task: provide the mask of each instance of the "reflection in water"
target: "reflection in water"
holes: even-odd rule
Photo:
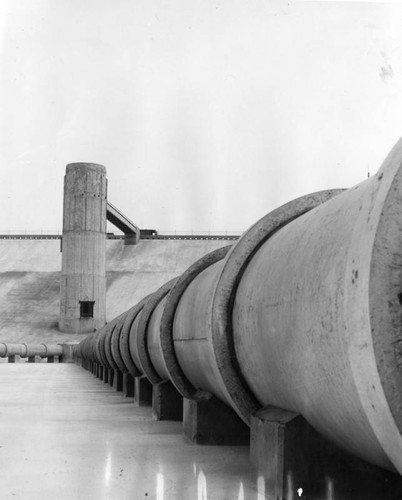
[[[197,467],[195,461],[193,464],[193,471],[195,477],[197,473]]]
[[[198,475],[197,486],[198,500],[207,500],[207,487],[206,478],[203,472],[204,471],[200,471]]]
[[[240,484],[238,496],[238,500],[244,500],[244,489],[243,482],[240,483]]]
[[[108,486],[110,482],[111,476],[111,470],[112,454],[110,450],[107,455],[105,467],[105,471],[104,476],[105,485]]]
[[[327,500],[334,500],[334,488],[332,479],[331,479],[327,477],[326,479],[327,487]]]
[[[257,484],[258,500],[265,500],[265,482],[264,477],[260,476],[259,475],[257,482]]]
[[[163,474],[159,473],[157,475],[157,481],[156,496],[156,500],[163,500],[164,496],[164,479]]]
[[[287,490],[288,500],[293,500],[294,498],[293,493],[294,489],[293,484],[293,477],[291,472],[288,472],[287,477]]]

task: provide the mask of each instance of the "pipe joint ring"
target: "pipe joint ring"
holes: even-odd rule
[[[120,372],[124,373],[128,373],[128,370],[121,355],[120,348],[120,339],[122,327],[124,323],[125,319],[126,313],[123,313],[119,318],[115,327],[112,333],[110,342],[111,352],[113,358],[117,365]]]
[[[198,389],[190,382],[184,373],[178,361],[174,348],[173,327],[175,314],[179,303],[182,296],[189,285],[200,273],[210,266],[223,259],[227,254],[232,245],[229,245],[210,252],[190,266],[179,278],[171,290],[167,299],[161,319],[160,334],[161,345],[163,356],[171,381],[181,395],[188,399],[200,400]]]
[[[142,310],[147,300],[151,297],[151,293],[143,299],[129,310],[125,317],[125,320],[123,324],[119,340],[120,352],[123,360],[127,368],[129,373],[134,377],[139,377],[143,374],[138,366],[135,363],[132,355],[130,349],[130,338],[132,325],[138,315]]]
[[[166,283],[150,296],[142,311],[137,330],[137,347],[141,364],[144,371],[144,373],[151,383],[155,385],[161,383],[163,380],[157,372],[152,363],[148,349],[147,334],[148,325],[152,314],[154,310],[160,302],[170,291],[178,278],[174,278]]]

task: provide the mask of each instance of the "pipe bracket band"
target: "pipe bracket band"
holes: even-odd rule
[[[118,370],[123,373],[127,373],[128,370],[121,355],[120,348],[120,337],[123,324],[124,324],[126,313],[124,313],[119,316],[115,327],[112,333],[110,342],[111,352],[113,358],[118,367]]]
[[[22,343],[23,346],[25,346],[25,355],[21,357],[27,357],[28,355],[28,345],[26,343]]]
[[[163,356],[171,381],[181,395],[188,399],[200,399],[198,389],[192,385],[184,373],[179,363],[175,352],[173,336],[173,328],[174,318],[177,307],[184,292],[197,275],[210,266],[223,259],[227,254],[232,245],[229,245],[210,252],[190,266],[179,278],[170,292],[165,305],[161,320],[160,333],[160,338]]]
[[[151,297],[151,293],[143,299],[129,310],[125,318],[122,328],[119,341],[120,345],[120,350],[122,358],[127,368],[129,373],[134,377],[140,377],[142,374],[141,370],[136,365],[131,354],[130,349],[129,340],[130,342],[131,328],[133,323],[135,319],[141,311],[147,301]]]
[[[163,380],[159,375],[153,365],[149,354],[147,340],[147,330],[151,315],[161,300],[168,294],[178,278],[173,278],[162,286],[154,293],[149,298],[142,311],[137,330],[137,345],[140,361],[146,376],[152,384],[160,384]]]

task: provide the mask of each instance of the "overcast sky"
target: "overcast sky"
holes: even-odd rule
[[[322,2],[250,0],[153,0],[0,0],[0,169],[0,230],[61,230],[63,181],[66,163],[81,161],[100,163],[107,167],[110,201],[142,228],[198,230],[243,230],[271,210],[291,199],[317,190],[351,186],[367,178],[367,171],[374,173],[402,132],[402,6],[397,2]]]

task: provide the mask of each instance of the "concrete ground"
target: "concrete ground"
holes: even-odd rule
[[[0,423],[0,468],[1,474],[0,499],[5,500],[19,498],[26,500],[44,499],[73,500],[78,499],[93,500],[176,500],[223,500],[264,499],[262,487],[249,466],[248,447],[196,446],[185,442],[181,434],[181,422],[160,422],[152,419],[150,408],[134,406],[132,399],[125,397],[97,379],[93,375],[74,364],[18,363],[14,364],[0,363]]]

